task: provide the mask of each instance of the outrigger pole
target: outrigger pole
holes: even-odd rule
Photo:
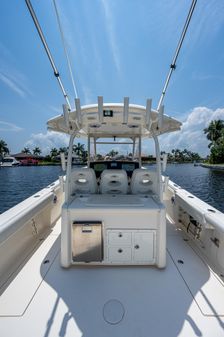
[[[68,96],[66,92],[63,84],[60,77],[58,70],[56,66],[49,48],[43,33],[37,18],[33,8],[30,0],[25,0],[26,4],[28,8],[34,23],[37,30],[40,38],[44,47],[49,60],[54,72],[55,77],[56,77],[62,92],[68,106],[71,111],[71,105]]]
[[[173,72],[176,68],[176,62],[181,48],[187,31],[188,27],[194,11],[197,1],[198,0],[192,0],[191,6],[185,23],[182,33],[175,52],[174,57],[170,66],[170,67],[163,89],[160,99],[158,104],[157,111],[159,111],[162,105],[166,92],[169,82]]]

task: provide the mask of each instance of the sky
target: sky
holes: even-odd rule
[[[157,107],[162,90],[191,2],[190,0],[65,0],[55,0],[57,5],[79,97],[83,105],[97,102],[97,96],[104,96],[104,102],[123,102],[123,96],[130,96],[130,103],[145,105],[147,98],[152,98],[152,108]],[[0,7],[0,138],[7,142],[11,153],[19,152],[27,145],[31,150],[38,145],[45,155],[52,147],[68,146],[68,136],[47,131],[46,124],[47,120],[62,113],[62,105],[64,100],[24,0],[0,0]],[[177,62],[177,67],[173,74],[164,102],[165,113],[180,120],[183,124],[181,131],[161,136],[161,150],[170,151],[174,148],[186,149],[199,153],[204,156],[208,154],[208,142],[202,130],[214,119],[224,119],[224,0],[198,0],[193,17]],[[74,107],[74,93],[67,66],[54,9],[53,0],[31,0],[71,102]],[[143,154],[152,153],[152,146],[146,140],[143,144]]]

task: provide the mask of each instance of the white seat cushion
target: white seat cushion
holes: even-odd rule
[[[97,193],[97,187],[96,176],[94,170],[91,168],[81,168],[77,169],[73,169],[71,175],[71,195],[74,194],[81,194],[79,193],[88,194],[93,194]]]
[[[109,170],[104,170],[101,175],[100,190],[101,194],[126,194],[128,189],[128,180],[126,171],[125,170],[107,169]]]
[[[147,194],[151,193],[158,194],[157,181],[157,175],[155,171],[153,171],[146,169],[135,169],[132,175],[131,184],[131,193],[134,194]]]

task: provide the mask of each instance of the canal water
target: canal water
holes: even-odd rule
[[[0,213],[2,213],[48,185],[57,179],[62,172],[60,166],[39,166],[28,167],[23,166],[19,167],[0,168]],[[174,182],[211,205],[224,213],[224,171],[217,171],[198,166],[196,167],[192,164],[168,164],[167,167],[166,174]]]

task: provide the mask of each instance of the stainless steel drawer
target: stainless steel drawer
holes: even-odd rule
[[[99,221],[78,221],[73,223],[72,246],[73,261],[78,262],[95,262],[103,260],[103,255],[102,232],[102,223]]]

